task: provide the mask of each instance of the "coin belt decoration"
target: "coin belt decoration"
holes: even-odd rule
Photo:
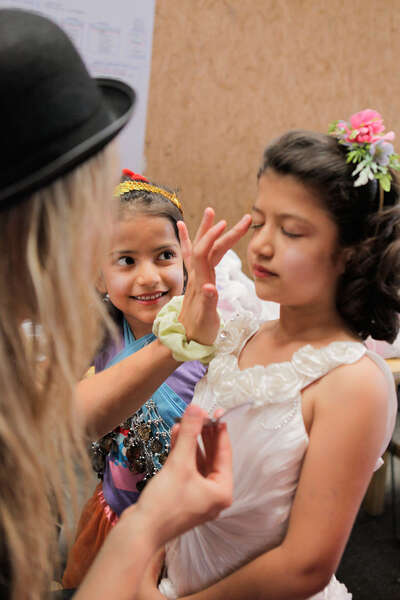
[[[91,445],[91,453],[92,465],[99,478],[103,479],[107,455],[118,454],[118,438],[121,434],[124,436],[122,453],[128,464],[129,469],[135,473],[144,474],[144,478],[136,483],[138,491],[142,490],[148,481],[159,471],[166,460],[170,449],[170,430],[160,415],[156,403],[150,398],[137,412],[118,427]]]

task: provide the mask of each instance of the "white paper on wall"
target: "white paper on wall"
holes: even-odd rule
[[[90,73],[94,76],[106,76],[120,79],[131,85],[136,91],[137,99],[133,118],[119,137],[119,141],[122,166],[141,173],[145,169],[144,147],[148,92],[150,73],[155,4],[155,0],[0,0],[0,8],[10,7],[36,11],[41,13],[53,20],[68,33],[81,53]]]

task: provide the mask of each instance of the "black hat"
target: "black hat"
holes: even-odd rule
[[[68,36],[53,22],[39,14],[16,9],[1,9],[0,14],[0,130],[1,134],[0,167],[0,210],[13,204],[72,169],[105,146],[124,126],[130,118],[136,94],[129,86],[118,80],[101,78],[95,79],[91,78],[80,56]]]

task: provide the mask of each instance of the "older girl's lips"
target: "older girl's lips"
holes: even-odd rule
[[[272,276],[277,276],[277,274],[261,266],[262,265],[255,264],[253,267],[253,272],[254,276],[260,278],[264,278]]]

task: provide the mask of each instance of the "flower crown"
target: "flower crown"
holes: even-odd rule
[[[175,193],[176,192],[171,193],[159,187],[152,184],[143,176],[135,173],[127,169],[123,169],[122,173],[129,176],[131,180],[126,180],[118,184],[115,189],[114,196],[119,197],[126,193],[134,190],[152,192],[164,197],[173,203],[183,215],[183,208]]]
[[[366,109],[351,116],[349,122],[339,120],[332,123],[329,127],[328,133],[333,135],[338,139],[339,143],[348,147],[347,162],[357,164],[352,173],[355,178],[354,187],[365,185],[371,180],[377,180],[380,186],[381,204],[383,204],[383,192],[390,191],[392,176],[390,169],[400,171],[400,156],[394,152],[394,147],[390,142],[394,140],[395,135],[392,131],[384,134],[384,127],[381,115],[376,110]]]

